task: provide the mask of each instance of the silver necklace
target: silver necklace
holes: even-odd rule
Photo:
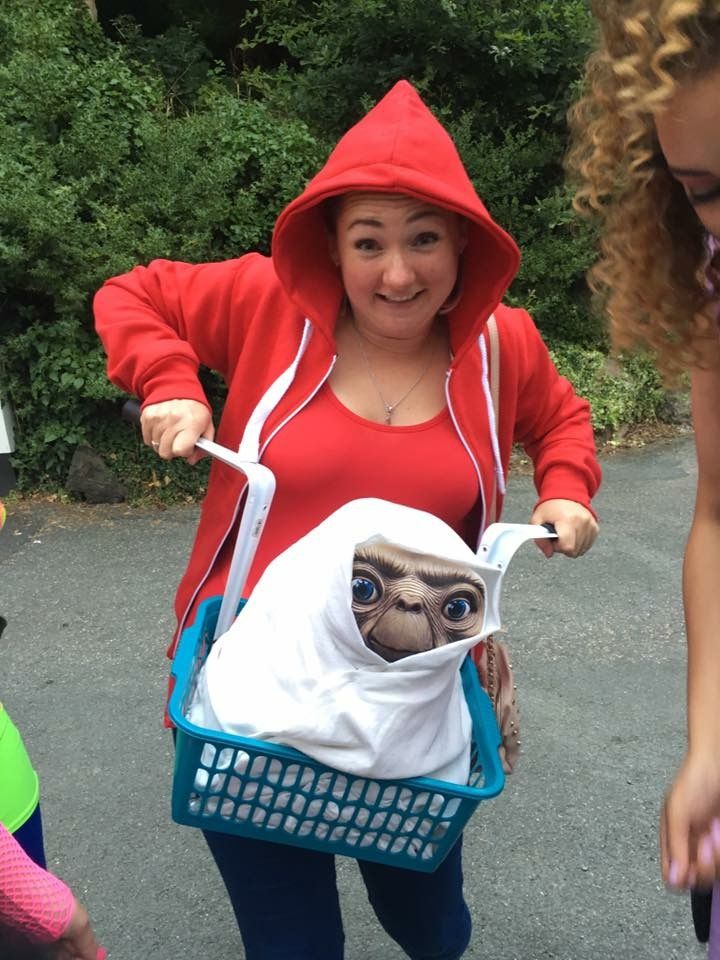
[[[430,351],[428,362],[418,377],[404,394],[397,400],[391,404],[386,401],[382,393],[377,380],[373,371],[365,349],[362,336],[352,320],[351,325],[357,336],[362,356],[369,378],[375,389],[385,411],[384,421],[386,425],[391,425],[392,421],[392,415],[395,409],[406,400],[421,382],[428,372],[432,363],[434,356],[434,350]]]

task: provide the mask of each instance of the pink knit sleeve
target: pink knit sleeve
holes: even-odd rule
[[[60,938],[68,926],[75,904],[72,892],[60,879],[36,865],[4,826],[0,823],[0,921],[19,929],[33,940],[49,943]]]

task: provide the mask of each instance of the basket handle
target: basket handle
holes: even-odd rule
[[[227,631],[234,620],[247,578],[275,491],[276,484],[274,475],[265,465],[239,458],[239,454],[201,436],[194,444],[197,448],[241,473],[247,478],[247,494],[219,614],[213,639]],[[124,403],[121,414],[124,419],[137,423],[140,419],[140,405],[132,398]]]

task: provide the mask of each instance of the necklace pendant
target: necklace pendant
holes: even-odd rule
[[[392,406],[385,405],[385,425],[391,425],[391,421],[393,410],[395,405],[390,405]]]

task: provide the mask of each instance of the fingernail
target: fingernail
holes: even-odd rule
[[[715,818],[711,824],[710,833],[713,845],[716,851],[720,852],[720,819]]]
[[[705,865],[711,865],[714,860],[714,839],[708,836],[706,836],[702,841],[699,848],[699,860]]]
[[[668,883],[670,886],[677,887],[679,880],[679,865],[675,862],[671,862],[669,867],[668,874]]]

